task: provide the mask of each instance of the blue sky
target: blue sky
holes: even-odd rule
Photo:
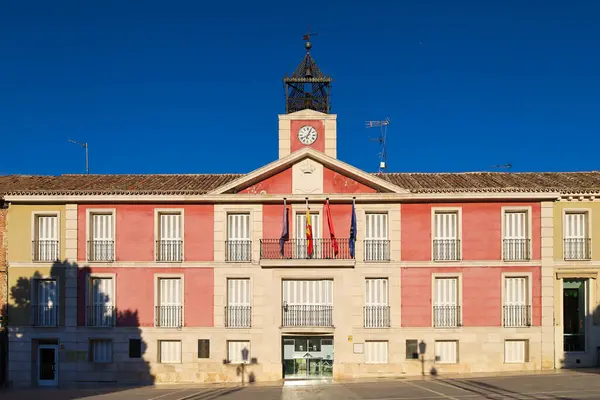
[[[44,1],[3,1],[0,7],[0,174],[56,174],[84,172],[84,151],[66,140],[89,141],[91,173],[195,173],[248,172],[277,158],[277,114],[285,112],[282,76],[293,71],[304,55],[302,37],[308,25],[320,35],[314,37],[312,54],[322,70],[333,77],[332,112],[338,113],[338,158],[368,171],[377,171],[378,161],[377,131],[364,128],[365,120],[391,118],[388,134],[388,166],[393,172],[494,171],[493,165],[511,163],[514,171],[599,170],[596,144],[600,129],[600,7],[599,1],[341,1],[304,2],[235,1]]]

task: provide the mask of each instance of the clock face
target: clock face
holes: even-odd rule
[[[305,145],[309,145],[315,142],[317,138],[317,132],[314,127],[310,126],[307,125],[300,128],[298,132],[298,138],[301,143]]]

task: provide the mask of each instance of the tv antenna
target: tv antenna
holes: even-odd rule
[[[508,163],[509,164],[499,164],[491,166],[491,168],[498,169],[510,169],[512,168],[512,164]]]
[[[88,143],[82,143],[69,139],[68,138],[68,142],[82,146],[84,149],[85,147],[85,162],[86,174],[89,174],[89,160],[88,147]]]
[[[371,128],[380,127],[380,134],[378,138],[372,140],[378,141],[381,149],[379,155],[380,160],[378,173],[383,173],[387,171],[387,163],[386,142],[387,128],[390,123],[389,116],[385,120],[377,121],[366,121],[366,128]]]

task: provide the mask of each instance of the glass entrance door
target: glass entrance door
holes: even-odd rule
[[[333,363],[334,357],[333,340],[333,336],[288,336],[283,338],[283,373],[285,379],[307,379],[330,378],[333,374]]]
[[[563,279],[563,306],[564,352],[585,352],[586,348],[586,321],[587,299],[587,291],[588,281],[585,279]]]
[[[38,355],[38,382],[40,386],[57,386],[58,382],[57,365],[57,346],[53,345],[40,345]]]

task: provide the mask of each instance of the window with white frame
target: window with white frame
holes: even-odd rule
[[[33,326],[50,327],[58,326],[58,312],[59,308],[58,301],[58,286],[56,278],[50,278],[48,279],[34,279],[33,284],[34,287],[32,312],[33,322]]]
[[[454,364],[458,362],[458,341],[450,340],[446,341],[435,341],[435,359],[437,363],[441,363]]]
[[[156,325],[160,327],[171,327],[177,328],[182,326],[183,322],[183,305],[182,278],[164,278],[162,277],[158,279],[158,304],[156,307]]]
[[[437,261],[451,261],[460,259],[459,219],[459,215],[458,211],[434,211],[433,259]]]
[[[390,253],[388,235],[388,213],[366,213],[366,223],[364,249],[365,261],[389,261],[390,257]]]
[[[112,327],[115,323],[115,317],[114,298],[115,288],[113,277],[106,277],[92,276],[89,280],[89,292],[87,311],[87,325],[94,327]]]
[[[296,220],[294,245],[295,257],[292,258],[308,258],[309,243],[307,239],[306,230],[306,212],[296,214]],[[313,249],[312,258],[321,258],[323,246],[323,241],[321,238],[321,221],[320,214],[311,212],[310,214],[313,242]],[[327,247],[330,247],[329,242]]]
[[[530,246],[528,222],[528,215],[527,211],[518,210],[512,211],[512,210],[504,212],[504,227],[503,250],[503,259],[507,261],[530,260]]]
[[[250,225],[250,214],[246,213],[232,213],[227,215],[227,232],[226,255],[226,261],[250,261],[252,248]]]
[[[459,281],[458,277],[436,277],[434,281],[434,287],[433,322],[434,327],[455,327],[460,326],[461,319],[460,316],[459,293]]]
[[[249,328],[251,325],[251,302],[250,279],[228,279],[227,284],[227,296],[228,301],[226,309],[226,326],[232,328]]]
[[[505,363],[523,363],[528,362],[528,340],[506,340],[504,348],[504,355]]]
[[[105,339],[91,339],[89,342],[89,356],[90,362],[97,363],[113,363],[113,344],[111,340]]]
[[[38,214],[34,216],[35,220],[34,227],[33,254],[33,261],[54,261],[59,260],[59,219],[57,214],[47,215]]]
[[[160,212],[158,215],[159,219],[157,247],[157,260],[159,261],[178,262],[183,260],[183,233],[182,214],[179,212]]]
[[[227,358],[230,363],[250,363],[250,341],[228,341],[228,358]]]
[[[333,280],[322,279],[324,280],[283,280],[283,293],[282,318],[283,326],[287,327],[310,326],[322,326],[329,327],[333,326]]]
[[[387,278],[366,278],[364,317],[364,327],[371,328],[381,328],[390,327],[390,308],[388,302],[389,283]]]
[[[365,341],[364,351],[365,357],[365,363],[370,364],[388,364],[388,341]]]
[[[88,245],[88,261],[104,261],[109,262],[114,260],[114,217],[112,213],[108,212],[92,212],[89,217],[90,223],[90,229]]]
[[[528,294],[529,290],[528,277],[504,277],[504,304],[503,308],[504,320],[504,327],[523,327],[531,325],[531,311]]]
[[[570,211],[565,214],[564,221],[564,260],[587,260],[591,259],[591,241],[589,237],[589,216],[588,212],[572,212]]]
[[[181,361],[182,348],[181,341],[177,340],[161,340],[158,342],[159,348],[159,362],[165,364],[175,364],[183,362]]]

